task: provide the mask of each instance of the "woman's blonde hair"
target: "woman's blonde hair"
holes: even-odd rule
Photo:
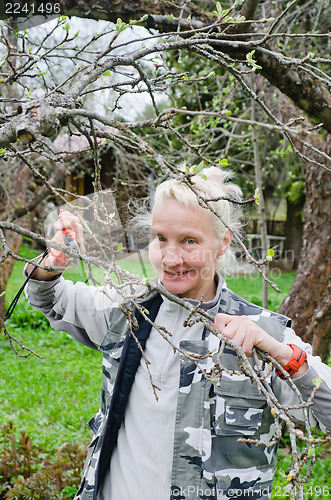
[[[227,172],[216,167],[208,167],[190,178],[193,188],[202,199],[220,199],[217,201],[212,201],[207,204],[217,213],[226,225],[226,227],[222,222],[211,210],[210,214],[212,227],[218,239],[222,241],[228,226],[232,232],[240,233],[242,226],[242,211],[239,205],[227,200],[240,201],[242,198],[242,193],[240,188],[235,184],[228,182],[233,176],[232,172]],[[200,204],[197,196],[193,190],[185,183],[178,179],[170,179],[160,183],[152,194],[149,199],[149,209],[145,206],[137,210],[133,219],[130,223],[131,228],[142,230],[146,230],[150,233],[153,215],[155,208],[161,203],[170,199],[174,199],[181,204],[188,208],[197,209],[201,206],[208,206],[200,199]],[[225,272],[227,267],[234,258],[233,251],[229,249],[226,254],[221,256],[218,262],[218,266],[222,272]],[[218,198],[227,198],[226,200]]]

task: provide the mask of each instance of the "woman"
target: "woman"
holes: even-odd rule
[[[28,288],[28,299],[33,306],[43,311],[54,329],[67,331],[79,342],[103,352],[103,381],[100,410],[89,423],[94,434],[85,464],[83,479],[76,499],[118,500],[143,498],[147,500],[192,499],[269,498],[276,464],[276,444],[272,444],[275,428],[275,420],[265,398],[248,377],[241,373],[236,352],[227,346],[220,360],[224,369],[220,384],[213,384],[203,373],[210,374],[214,364],[208,353],[218,352],[221,340],[204,328],[201,321],[185,326],[189,311],[169,299],[169,292],[196,306],[202,300],[201,307],[214,317],[214,325],[223,336],[235,342],[250,357],[254,346],[268,353],[289,373],[304,400],[308,399],[314,387],[313,379],[321,376],[321,385],[309,410],[309,423],[324,430],[331,429],[331,369],[311,354],[311,347],[294,334],[289,319],[249,303],[229,290],[216,267],[230,252],[231,233],[211,211],[200,205],[191,189],[178,180],[169,180],[159,185],[152,200],[152,212],[139,219],[150,228],[149,257],[164,295],[148,287],[136,287],[138,301],[149,310],[147,318],[137,312],[138,326],[134,332],[146,354],[144,358],[132,335],[128,334],[128,323],[121,307],[123,300],[114,290],[105,295],[100,289],[64,280],[56,271],[48,273],[38,268]],[[240,199],[239,187],[227,182],[228,174],[212,168],[192,178],[194,188],[202,195],[211,198],[229,196]],[[275,395],[284,404],[295,407],[299,398],[283,378],[284,374],[273,369],[266,377]],[[212,204],[228,226],[238,229],[240,225],[235,205],[223,199]],[[78,243],[83,251],[82,229],[77,218],[63,211],[54,227],[59,231],[68,226],[76,232]],[[260,440],[272,446],[257,446],[237,440],[244,437]],[[196,365],[186,354],[203,355]],[[297,420],[302,420],[302,410],[292,410]],[[54,265],[53,256],[48,256],[43,264]],[[155,397],[150,377],[158,389]]]

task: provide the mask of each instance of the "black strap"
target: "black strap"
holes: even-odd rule
[[[115,383],[107,419],[107,424],[101,445],[100,456],[96,473],[96,479],[94,495],[95,499],[99,490],[106,473],[110,465],[111,456],[116,445],[118,435],[124,416],[126,406],[135,377],[142,355],[135,340],[128,332],[125,339],[123,349]],[[144,351],[152,326],[150,323],[144,319],[140,312],[135,307],[135,315],[138,322],[138,330],[133,330],[140,343]],[[140,304],[149,310],[148,318],[154,322],[163,299],[160,294],[158,294],[150,300]]]
[[[38,265],[34,265],[34,267],[27,277],[25,281],[21,287],[12,301],[5,314],[5,321],[10,318],[14,310],[23,291],[26,285],[38,266]],[[48,247],[44,252],[41,258],[38,263],[39,265],[46,256],[49,252],[49,251]]]

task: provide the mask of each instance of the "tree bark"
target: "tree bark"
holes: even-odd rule
[[[260,223],[260,230],[262,247],[261,252],[261,259],[266,259],[268,249],[267,236],[267,220],[265,202],[264,198],[262,178],[260,156],[257,131],[255,125],[252,128],[253,149],[254,155],[254,166],[256,186],[259,190],[259,200],[258,211]],[[268,298],[269,286],[266,280],[262,280],[262,306],[267,309],[268,307]],[[251,112],[252,120],[255,121],[255,102],[252,98],[251,103],[252,110]],[[262,269],[264,274],[267,278],[269,275],[269,267],[267,262]]]
[[[294,323],[294,328],[301,337],[312,344],[314,353],[320,355],[323,361],[327,362],[329,358],[331,345],[331,240],[330,236],[331,222],[330,216],[331,212],[331,177],[329,172],[318,167],[307,166],[306,173],[306,201],[304,235],[300,261],[295,279],[292,288],[278,311],[292,318]]]
[[[288,70],[285,65],[280,64],[277,58],[266,54],[257,52],[256,60],[262,67],[261,74],[273,85],[290,98],[293,103],[300,109],[305,112],[309,119],[313,123],[322,123],[324,128],[331,134],[331,96],[328,89],[319,84],[317,80],[311,77],[307,77],[298,70],[294,69]],[[281,59],[281,54],[278,55]]]
[[[297,269],[300,257],[301,247],[302,249],[303,229],[303,225],[301,213],[300,206],[293,203],[287,198],[287,212],[285,226],[285,235],[286,239],[284,245],[285,257],[288,265],[291,261],[291,269]]]

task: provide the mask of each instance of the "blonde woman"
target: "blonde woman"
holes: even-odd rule
[[[276,462],[277,445],[257,446],[237,440],[243,437],[271,443],[275,432],[275,422],[265,397],[249,379],[240,372],[236,352],[227,346],[222,356],[222,365],[229,370],[224,371],[220,385],[212,384],[189,358],[185,356],[185,352],[206,355],[219,349],[220,339],[206,330],[200,322],[184,326],[189,311],[149,287],[137,289],[138,301],[148,309],[148,322],[137,312],[139,326],[135,332],[145,352],[154,384],[159,388],[157,401],[154,396],[146,364],[135,341],[128,333],[127,319],[120,306],[124,299],[112,290],[107,297],[97,288],[66,280],[55,271],[50,273],[37,269],[26,293],[31,304],[44,312],[54,330],[65,330],[76,340],[103,353],[103,379],[100,410],[89,423],[94,434],[87,457],[82,482],[75,500],[122,500],[127,499],[162,500],[251,498],[270,499]],[[270,354],[289,373],[304,400],[308,399],[314,387],[313,379],[321,376],[321,385],[309,410],[309,424],[325,431],[331,429],[331,371],[292,330],[290,319],[251,304],[228,289],[218,269],[220,262],[225,268],[232,234],[208,208],[199,205],[196,196],[188,186],[178,180],[166,180],[158,186],[151,201],[151,211],[139,216],[137,225],[148,227],[150,235],[149,254],[160,288],[195,305],[202,299],[201,308],[207,310],[219,332],[242,348],[253,366],[252,350],[254,346]],[[211,168],[192,178],[193,186],[198,193],[209,198],[230,197],[240,199],[240,188],[228,181],[229,175],[217,169]],[[278,399],[288,406],[297,405],[298,398],[281,373],[274,370],[268,376],[268,381]],[[230,228],[240,229],[240,220],[234,204],[221,200],[211,204]],[[78,244],[83,248],[82,229],[77,218],[63,211],[54,227],[60,232],[64,226],[76,231]],[[213,364],[211,358],[207,356],[198,362],[203,371],[210,374]],[[171,335],[171,346],[150,322],[165,328]],[[301,410],[295,410],[295,419],[303,420]],[[43,263],[50,265],[54,263],[50,254]]]

